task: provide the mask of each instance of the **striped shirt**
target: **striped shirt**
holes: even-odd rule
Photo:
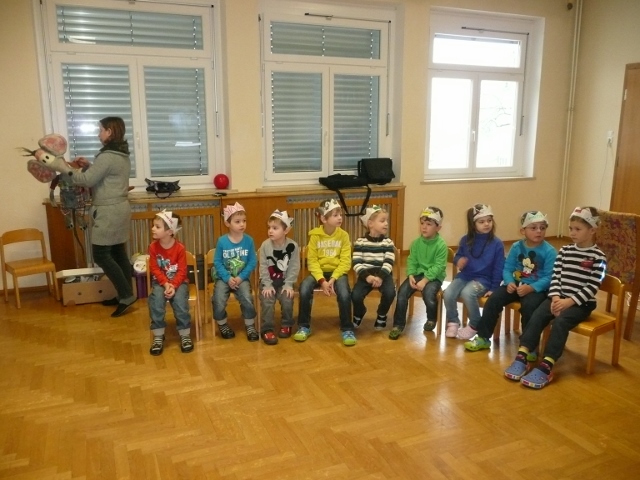
[[[352,258],[352,266],[357,276],[364,279],[369,275],[379,276],[381,278],[391,274],[395,260],[395,249],[393,241],[390,238],[382,237],[375,238],[368,235],[364,237],[358,238],[354,244]]]
[[[592,302],[596,302],[595,297],[606,272],[606,257],[596,244],[587,248],[579,248],[574,243],[561,248],[554,263],[553,272],[549,292],[549,297],[558,296],[562,298],[571,298],[577,306]]]

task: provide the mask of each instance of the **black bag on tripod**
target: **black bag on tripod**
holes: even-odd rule
[[[388,158],[366,158],[368,159],[363,159],[358,162],[358,176],[364,179],[369,184],[374,184],[383,185],[391,182],[395,175],[392,166],[392,159]]]
[[[341,174],[334,174],[326,177],[319,177],[319,183],[332,190],[338,194],[345,216],[358,216],[363,215],[368,205],[368,203],[371,193],[371,189],[365,179],[357,175]],[[361,187],[368,189],[362,205],[358,213],[349,213],[343,194],[340,189],[352,188]]]

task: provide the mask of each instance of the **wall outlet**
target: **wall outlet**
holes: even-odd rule
[[[610,131],[607,132],[607,143],[608,145],[612,145],[613,140],[613,136],[614,132],[610,130]]]

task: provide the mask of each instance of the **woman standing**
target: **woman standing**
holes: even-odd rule
[[[129,239],[131,212],[128,200],[130,163],[128,142],[124,139],[125,131],[124,121],[118,117],[105,117],[99,121],[99,140],[103,145],[92,164],[82,157],[77,159],[82,167],[88,167],[83,171],[70,169],[66,172],[71,178],[74,185],[92,188],[92,207],[90,212],[92,221],[91,241],[94,262],[101,268],[113,284],[117,292],[117,298],[105,301],[103,305],[117,305],[116,309],[110,316],[117,317],[122,316],[136,300],[132,286],[132,269],[126,250],[126,243]]]

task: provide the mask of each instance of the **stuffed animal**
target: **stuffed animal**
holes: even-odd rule
[[[27,169],[36,179],[43,183],[50,182],[50,201],[53,206],[58,206],[55,199],[54,194],[56,187],[60,186],[60,208],[65,220],[66,228],[73,229],[76,222],[81,229],[86,229],[87,224],[85,219],[86,209],[90,200],[89,189],[75,186],[70,182],[68,173],[74,168],[79,168],[79,164],[66,162],[63,156],[67,149],[67,140],[59,134],[47,134],[38,141],[39,148],[35,150],[23,149],[30,156],[35,157],[27,162]],[[57,171],[64,172],[58,175]]]
[[[147,263],[149,256],[148,254],[144,254],[136,253],[131,258],[131,264],[132,262],[134,272],[139,274],[146,273],[147,269]]]

